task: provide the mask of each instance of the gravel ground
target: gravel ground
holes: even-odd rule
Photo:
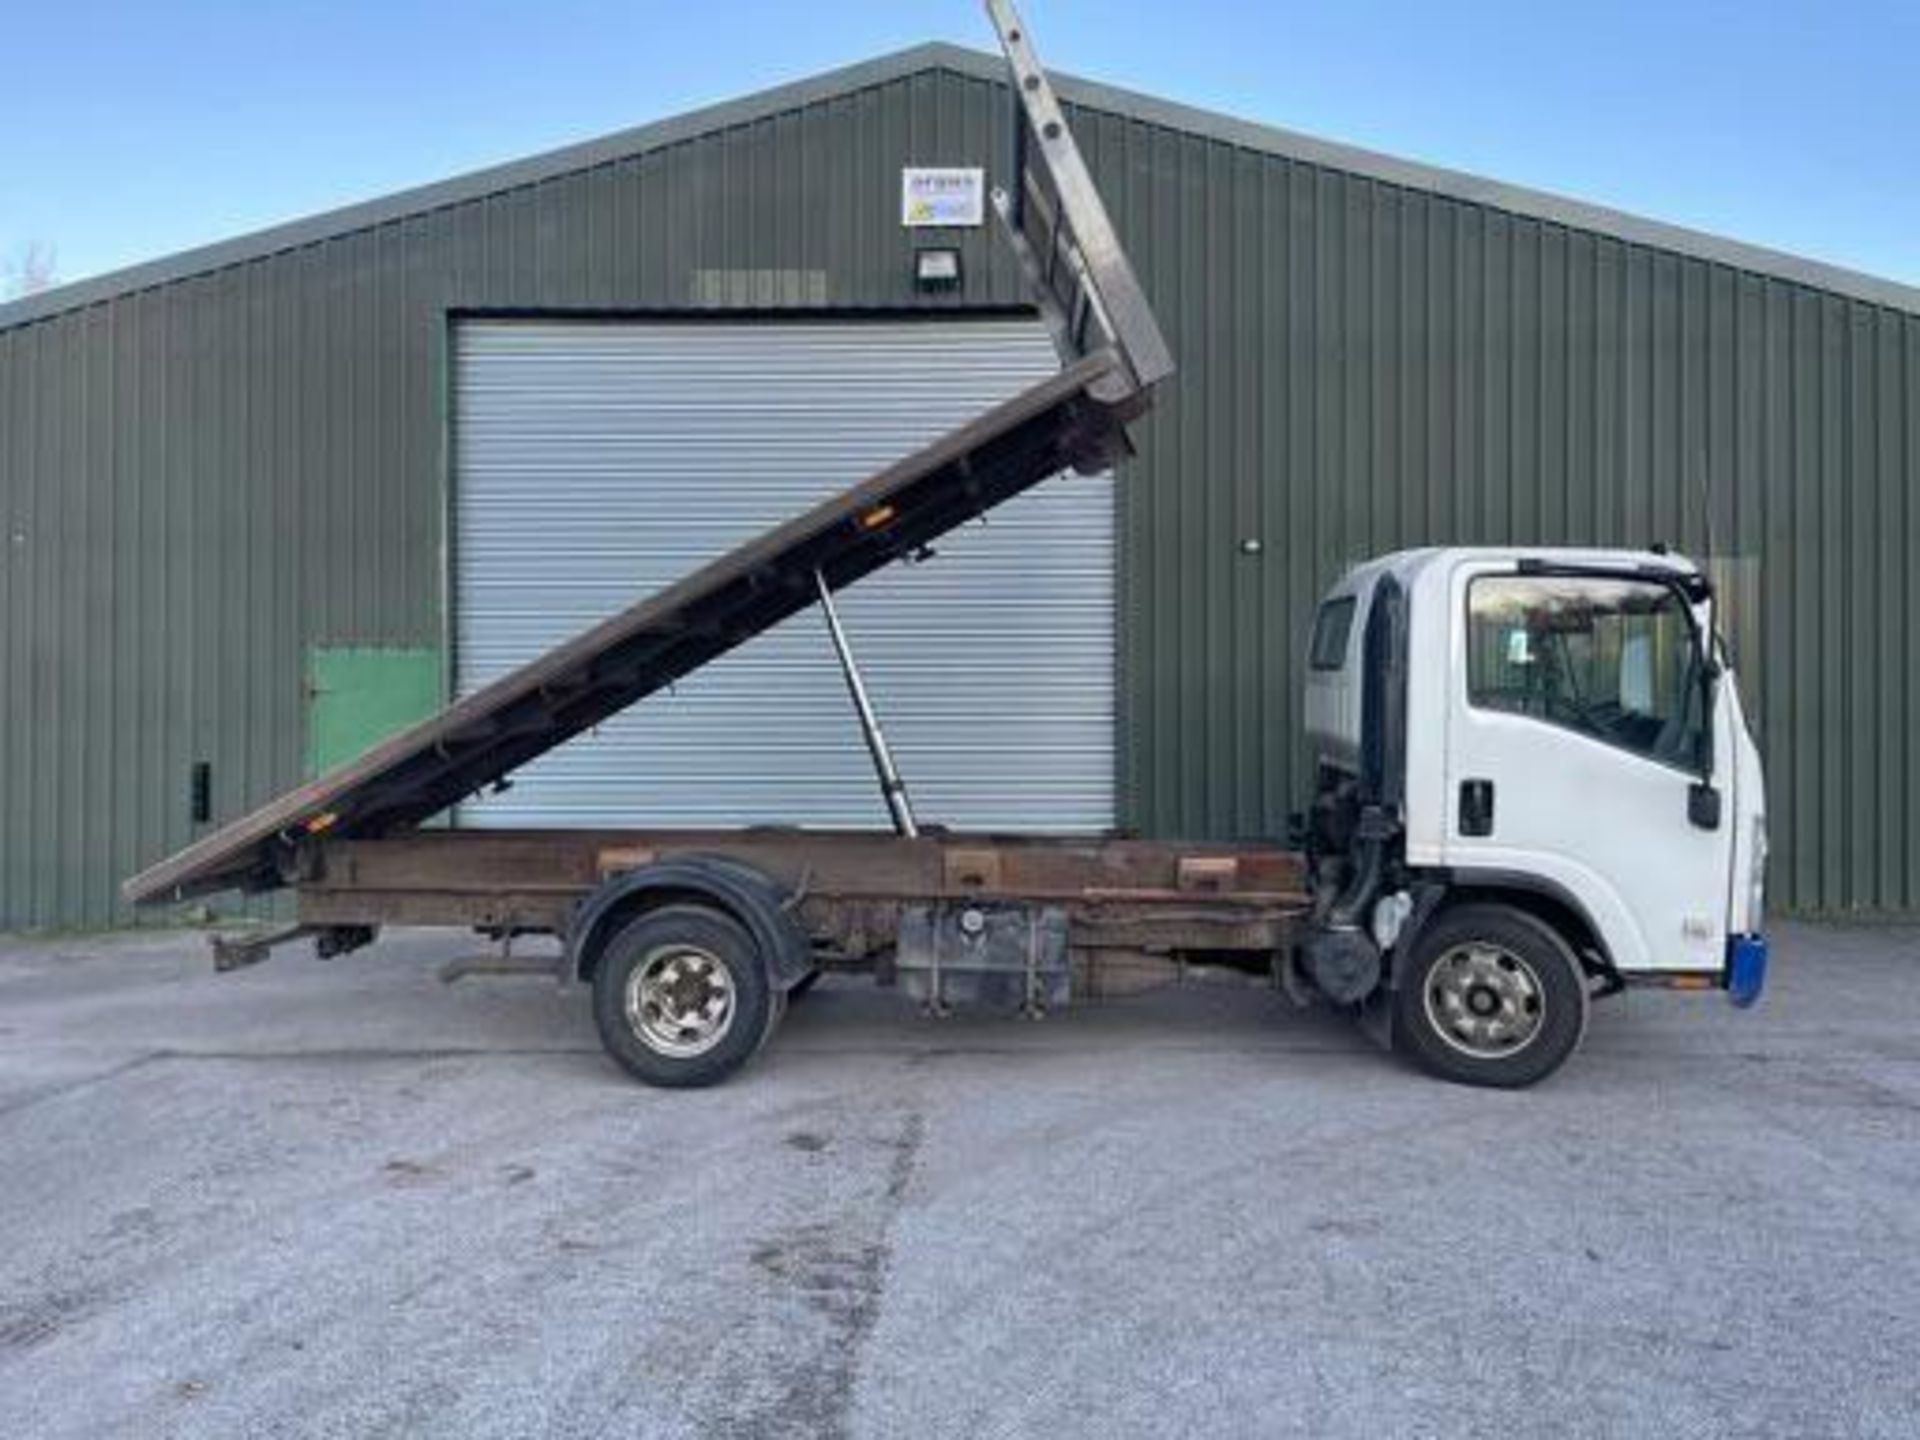
[[[1331,1016],[1295,1013],[1262,991],[1178,990],[1026,1023],[988,1016],[926,1022],[902,998],[851,982],[828,982],[799,1004],[757,1067],[716,1092],[656,1094],[628,1082],[599,1054],[583,997],[530,978],[436,980],[462,939],[416,932],[327,965],[297,955],[217,978],[190,935],[0,941],[0,1428],[6,1437],[215,1435],[1256,1436],[1916,1436],[1920,1418],[1920,930],[1787,928],[1779,938],[1775,991],[1747,1015],[1715,996],[1635,995],[1600,1008],[1586,1048],[1552,1083],[1521,1095],[1452,1089],[1410,1073]]]

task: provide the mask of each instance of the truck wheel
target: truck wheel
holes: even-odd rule
[[[712,1085],[726,1078],[748,1061],[768,1039],[783,1010],[757,948],[746,930],[721,911],[697,905],[674,905],[647,912],[625,925],[606,946],[593,976],[594,1016],[604,1047],[628,1072],[650,1085],[678,1088]]]
[[[1396,1036],[1422,1067],[1444,1079],[1475,1085],[1513,1088],[1529,1085],[1553,1073],[1576,1048],[1584,1033],[1590,1004],[1587,985],[1576,957],[1556,931],[1533,915],[1503,904],[1469,904],[1443,913],[1421,931],[1396,983]]]

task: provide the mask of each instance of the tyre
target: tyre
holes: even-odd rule
[[[698,905],[673,905],[644,913],[624,926],[609,942],[593,975],[594,1018],[604,1047],[619,1064],[638,1079],[655,1086],[685,1088],[716,1084],[743,1066],[769,1038],[785,1008],[771,984],[762,957],[748,932],[724,912]]]
[[[1453,1082],[1511,1088],[1531,1085],[1555,1071],[1580,1044],[1588,1018],[1590,992],[1574,952],[1552,927],[1529,913],[1504,905],[1476,902],[1443,912],[1419,933],[1398,977],[1394,998],[1396,1043],[1431,1073]]]

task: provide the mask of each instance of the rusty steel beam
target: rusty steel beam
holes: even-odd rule
[[[720,855],[752,866],[789,888],[809,930],[827,943],[846,943],[855,933],[885,946],[901,905],[978,900],[1062,905],[1070,915],[1076,947],[1241,951],[1278,949],[1305,905],[1298,856],[1261,848],[1119,840],[1081,840],[765,829],[756,831],[424,831],[380,840],[330,840],[316,847],[311,875],[298,886],[299,919],[313,926],[429,925],[564,931],[571,909],[611,875],[670,858]]]

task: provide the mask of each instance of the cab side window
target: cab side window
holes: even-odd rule
[[[1315,671],[1337,671],[1343,667],[1357,604],[1355,596],[1345,596],[1326,601],[1318,609],[1310,644],[1309,665]]]
[[[1700,769],[1707,751],[1698,656],[1690,620],[1681,597],[1668,587],[1643,581],[1594,577],[1482,576],[1469,586],[1468,686],[1471,705],[1528,716],[1685,769]]]

